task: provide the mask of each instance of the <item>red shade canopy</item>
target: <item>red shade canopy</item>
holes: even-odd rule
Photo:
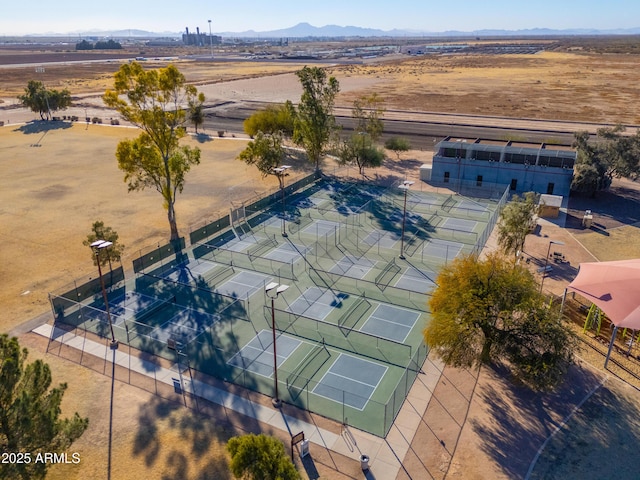
[[[578,275],[568,286],[566,290],[571,290],[576,292],[588,299],[602,310],[616,327],[640,329],[640,259],[605,262],[581,263]]]

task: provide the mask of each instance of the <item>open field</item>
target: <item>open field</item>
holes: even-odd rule
[[[79,125],[68,128],[41,129],[35,126],[8,125],[0,129],[0,143],[5,153],[0,160],[0,301],[3,308],[0,331],[5,331],[48,310],[47,293],[78,277],[95,275],[88,249],[81,244],[93,221],[100,219],[117,230],[128,249],[125,265],[129,265],[134,250],[166,240],[169,228],[156,191],[128,193],[113,156],[118,140],[137,133],[129,129]],[[633,55],[603,55],[577,52],[518,56],[428,57],[378,64],[332,67],[333,74],[350,87],[340,95],[338,104],[349,105],[356,94],[379,92],[387,101],[387,108],[604,122],[640,123],[639,114],[629,107],[640,100],[640,59]],[[224,461],[222,443],[231,432],[193,414],[130,386],[116,382],[116,422],[114,426],[114,479],[171,477],[186,472],[181,478],[208,478],[196,471],[196,467],[210,466],[213,478],[225,478],[215,465]],[[547,404],[536,404],[534,409],[498,375],[484,371],[459,445],[464,446],[453,460],[450,475],[457,478],[515,478],[507,460],[496,453],[512,452],[497,440],[516,425],[531,425],[539,416],[548,421]],[[229,194],[251,194],[276,185],[275,179],[261,180],[256,170],[234,160],[245,141],[219,138],[200,143],[203,164],[193,169],[176,207],[181,233],[188,234],[189,227],[228,209]],[[66,381],[70,384],[64,403],[65,415],[76,410],[90,417],[90,428],[74,448],[82,454],[83,469],[62,466],[52,470],[51,478],[95,478],[106,470],[110,378],[47,354],[46,359],[53,366],[55,382]],[[107,87],[119,63],[47,67],[43,80],[50,88],[68,87],[74,95],[100,93]],[[269,75],[297,70],[301,64],[215,64],[182,62],[178,65],[191,81],[201,84],[245,76]],[[624,415],[607,417],[602,409],[597,410],[598,430],[608,437],[611,450],[616,423],[637,416],[637,392],[612,387],[617,402],[604,395],[605,404],[625,407]],[[566,231],[562,232],[571,266],[546,280],[545,287],[558,290],[581,262],[594,260]],[[0,69],[0,96],[12,101],[34,74],[33,67],[18,69]],[[527,250],[538,258],[545,258],[549,238],[558,238],[559,229],[544,227],[539,238],[528,241]],[[589,431],[589,418],[580,416],[569,423],[570,433]],[[43,357],[43,342],[28,335],[23,338],[35,357]],[[608,236],[596,233],[592,253],[607,251]],[[560,451],[567,464],[585,456],[580,448]],[[545,429],[560,417],[549,415],[553,422],[537,424],[536,438],[544,438]],[[550,462],[542,457],[540,466],[549,472],[549,464],[558,464],[554,443]],[[320,478],[341,478],[334,471],[320,469]],[[634,457],[614,457],[612,470]],[[634,424],[629,437],[618,436],[615,442],[638,438]],[[504,410],[495,393],[501,398],[514,398]],[[513,433],[525,439],[529,432],[524,428]],[[192,447],[201,444],[208,445],[206,453]],[[602,463],[611,456],[600,454],[597,459]],[[253,86],[257,92],[263,83],[257,79]],[[589,465],[581,465],[580,474],[589,471]],[[536,449],[531,442],[520,446]],[[8,114],[0,109],[0,121]]]

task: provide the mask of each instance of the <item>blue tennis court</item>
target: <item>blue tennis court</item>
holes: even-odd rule
[[[481,214],[488,213],[488,210],[486,206],[479,203],[475,201],[465,198],[463,198],[461,202],[455,206],[452,210],[464,210],[476,214]]]
[[[266,275],[260,273],[249,271],[242,271],[223,284],[219,287],[215,289],[215,292],[229,297],[240,298],[247,298],[257,291],[265,286],[272,278]]]
[[[352,407],[362,411],[387,371],[387,367],[377,363],[350,355],[341,353],[312,391],[315,394]]]
[[[394,286],[402,289],[424,294],[431,291],[435,286],[435,273],[430,271],[418,269],[410,266],[397,281]]]
[[[285,263],[294,263],[301,259],[312,248],[299,245],[286,243],[281,245],[267,253],[264,257],[270,259]]]
[[[251,339],[245,346],[228,360],[227,364],[267,377],[271,377],[274,371],[273,352],[272,344],[273,344],[272,332],[267,330],[261,330],[258,334]],[[301,345],[301,341],[283,334],[279,334],[276,338],[276,352],[278,369],[280,368],[286,359]]]
[[[170,281],[178,283],[189,283],[196,280],[210,270],[214,268],[217,264],[206,260],[192,261],[179,264],[161,274],[162,277]]]
[[[130,291],[123,295],[108,299],[109,305],[109,311],[112,317],[112,320],[115,325],[121,324],[125,320],[129,320],[142,315],[146,312],[150,312],[166,302],[156,298],[139,293],[135,291]],[[89,318],[106,321],[106,315],[104,302],[102,296],[93,302],[83,314]]]
[[[351,255],[347,255],[342,257],[329,271],[331,273],[335,273],[340,275],[358,279],[362,279],[372,268],[376,262],[369,260],[363,257],[361,259]]]
[[[163,343],[167,343],[170,338],[186,345],[192,341],[221,318],[219,314],[210,314],[192,309],[184,308],[166,322],[152,331],[149,336]]]
[[[478,222],[472,220],[468,220],[448,217],[440,226],[448,229],[455,230],[463,232],[473,233],[478,225]]]
[[[340,227],[340,223],[331,221],[323,220],[316,220],[304,229],[302,232],[306,234],[316,235],[318,237],[322,237],[330,233],[334,233],[336,229]]]
[[[360,331],[391,340],[402,343],[405,341],[420,316],[418,312],[395,306],[386,304],[380,304],[374,311],[360,329]]]
[[[252,246],[258,243],[258,241],[263,239],[253,236],[247,236],[242,239],[235,237],[230,240],[225,242],[217,247],[236,252],[244,252]]]
[[[399,235],[395,233],[381,230],[374,230],[366,236],[362,241],[366,244],[372,246],[377,244],[381,247],[386,248],[393,248],[399,240]]]
[[[463,244],[458,242],[436,239],[432,239],[424,245],[422,253],[425,255],[447,260],[447,261],[455,259],[462,250],[463,248]]]
[[[295,314],[319,320],[324,320],[334,308],[341,305],[342,301],[339,295],[337,296],[330,290],[317,287],[312,287],[307,290],[288,306],[286,310]]]

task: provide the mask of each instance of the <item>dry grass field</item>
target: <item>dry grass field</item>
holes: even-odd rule
[[[137,134],[133,129],[81,124],[54,128],[13,124],[0,128],[0,242],[0,304],[3,308],[0,329],[3,333],[48,310],[47,293],[79,277],[96,276],[88,249],[81,244],[94,221],[99,219],[116,229],[126,247],[126,268],[139,249],[154,245],[168,238],[168,225],[159,195],[154,191],[128,193],[114,156],[118,140]],[[346,85],[337,102],[348,107],[355,96],[375,92],[384,97],[388,109],[395,109],[602,122],[640,123],[640,114],[631,107],[640,101],[640,58],[634,55],[548,52],[536,55],[466,56],[426,57],[329,68]],[[224,442],[232,432],[216,425],[215,419],[204,418],[128,385],[115,382],[112,479],[155,478],[226,479]],[[185,190],[176,203],[180,233],[228,209],[230,196],[248,196],[275,186],[275,179],[262,180],[257,171],[235,160],[245,140],[209,138],[205,141],[188,140],[202,149],[202,163],[190,172]],[[51,355],[45,357],[54,369],[54,380],[70,383],[64,402],[65,415],[77,410],[90,418],[90,428],[71,450],[81,452],[82,465],[54,467],[48,479],[99,478],[107,471],[110,378]],[[474,400],[470,419],[476,422],[463,432],[465,447],[453,463],[451,478],[513,478],[512,472],[501,465],[502,459],[489,452],[473,425],[487,425],[496,411],[486,408],[495,388],[508,396],[513,392],[488,372],[479,384],[483,395]],[[73,95],[102,93],[109,85],[119,63],[48,66],[40,78],[51,88],[69,88]],[[303,64],[283,63],[200,63],[183,60],[177,64],[191,82],[201,85],[244,77],[258,77],[296,71]],[[0,99],[7,107],[35,75],[33,67],[0,68]],[[45,341],[26,334],[22,341],[32,350],[32,359],[44,356]],[[617,231],[595,237],[589,251],[607,251],[607,241],[617,239]],[[340,478],[334,471],[320,468],[319,478]],[[521,403],[511,402],[508,409],[519,419]],[[622,403],[631,413],[636,400]],[[255,81],[256,92],[269,82]],[[9,110],[0,110],[0,120],[11,114]],[[541,411],[527,410],[526,414],[541,415]],[[505,413],[502,426],[509,426]],[[588,423],[577,418],[577,426]],[[622,244],[627,235],[620,233]]]

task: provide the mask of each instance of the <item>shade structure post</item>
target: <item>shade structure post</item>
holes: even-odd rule
[[[614,325],[614,327],[613,331],[608,350],[605,360],[604,367],[606,369],[616,337],[618,327]]]

